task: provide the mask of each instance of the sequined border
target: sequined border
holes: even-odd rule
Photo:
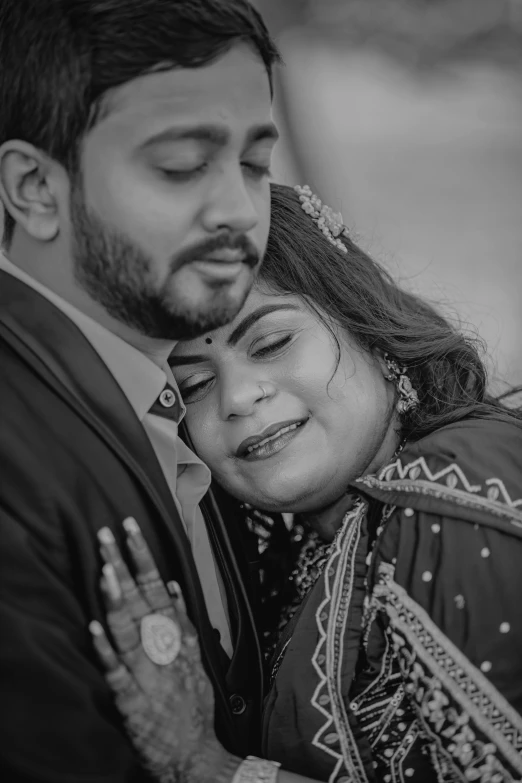
[[[404,657],[404,639],[416,658],[444,688],[483,734],[495,747],[517,773],[522,773],[522,718],[495,687],[441,631],[423,608],[412,599],[403,588],[393,580],[393,568],[388,564],[382,564],[379,570],[381,580],[374,590],[374,600],[379,601],[389,618],[393,630],[401,635],[395,641],[399,657]]]
[[[311,700],[312,705],[326,720],[312,740],[312,744],[337,760],[335,767],[329,778],[329,783],[335,783],[340,773],[348,772],[353,783],[369,783],[350,725],[340,686],[342,673],[344,637],[352,595],[354,576],[354,562],[360,535],[361,525],[367,510],[367,504],[360,501],[346,515],[323,574],[325,596],[315,612],[319,638],[312,660],[319,681]]]

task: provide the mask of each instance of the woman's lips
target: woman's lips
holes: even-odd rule
[[[282,449],[290,442],[306,423],[308,419],[292,420],[277,423],[268,427],[260,434],[246,439],[241,443],[236,453],[238,457],[249,461],[268,458]]]

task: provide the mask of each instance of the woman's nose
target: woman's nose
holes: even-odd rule
[[[229,387],[223,389],[221,402],[223,419],[228,419],[239,416],[246,416],[250,415],[255,411],[258,404],[264,400],[271,398],[275,393],[275,388],[272,383],[265,381],[254,381],[251,379],[236,380],[227,386]]]

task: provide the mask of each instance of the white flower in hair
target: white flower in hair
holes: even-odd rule
[[[347,249],[343,242],[338,238],[343,235],[348,236],[347,228],[344,225],[342,216],[340,212],[336,212],[330,207],[324,205],[319,197],[313,193],[309,185],[303,186],[295,186],[294,190],[298,193],[302,208],[312,219],[327,239],[338,249],[342,252],[347,253]]]

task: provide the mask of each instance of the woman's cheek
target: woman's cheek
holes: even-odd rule
[[[199,411],[193,418],[193,424],[189,426],[194,446],[199,457],[210,469],[212,473],[216,475],[221,472],[222,466],[228,461],[226,447],[225,435],[223,426],[219,419],[215,418],[215,414],[210,414],[209,412]]]
[[[192,406],[187,406],[187,412],[185,416],[185,423],[188,429],[192,443],[198,455],[203,461],[207,461],[203,455],[205,449],[205,445],[208,441],[205,435],[204,428],[205,417],[200,415],[195,409],[199,406],[190,405]]]

